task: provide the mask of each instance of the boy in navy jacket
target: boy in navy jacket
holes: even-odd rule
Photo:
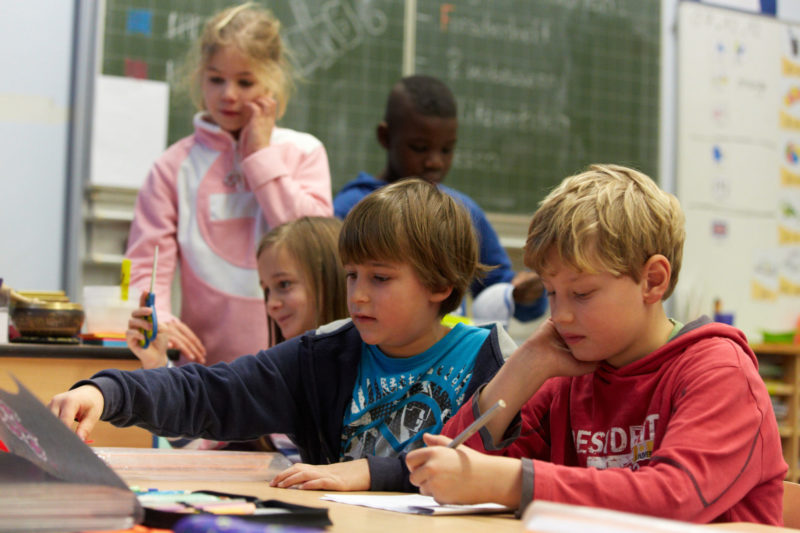
[[[224,441],[251,440],[269,433],[286,433],[295,441],[304,464],[296,464],[273,480],[273,485],[325,490],[412,490],[402,455],[423,445],[422,434],[440,432],[445,421],[503,364],[502,343],[514,344],[498,327],[480,328],[459,324],[450,329],[440,319],[458,306],[471,280],[486,268],[479,263],[477,243],[468,213],[453,199],[428,182],[411,178],[380,190],[360,203],[347,217],[341,230],[339,248],[347,278],[349,319],[291,339],[268,350],[209,367],[196,364],[127,372],[108,369],[52,398],[50,410],[70,426],[77,420],[76,434],[85,439],[99,418],[120,426],[139,425],[161,436],[214,439]]]

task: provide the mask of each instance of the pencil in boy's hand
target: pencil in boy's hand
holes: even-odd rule
[[[460,445],[481,428],[486,425],[497,412],[499,408],[504,408],[507,404],[500,398],[496,403],[466,428],[448,444],[448,447],[455,448]]]

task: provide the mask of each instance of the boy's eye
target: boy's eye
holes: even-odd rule
[[[413,145],[410,145],[411,150],[418,153],[423,153],[427,151],[428,147],[425,145],[415,144],[411,144]]]
[[[240,85],[238,86],[245,88],[249,88],[256,84],[255,83],[255,82],[251,80],[239,80],[238,84]]]
[[[592,291],[587,291],[585,292],[575,292],[574,295],[577,299],[585,299],[592,295]]]
[[[373,277],[376,281],[381,282],[385,282],[389,280],[390,278],[387,276],[378,275],[374,275]]]
[[[209,82],[213,84],[220,84],[224,82],[223,78],[218,76],[210,76],[209,78]]]

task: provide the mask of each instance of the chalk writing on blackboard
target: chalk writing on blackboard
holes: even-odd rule
[[[297,24],[286,31],[283,36],[293,54],[296,69],[305,77],[320,68],[328,68],[350,50],[362,43],[365,35],[378,36],[385,32],[387,24],[386,14],[379,9],[369,6],[357,10],[349,4],[340,0],[326,2],[321,9],[310,9],[307,0],[290,2],[291,8]],[[311,12],[320,14],[312,17]]]

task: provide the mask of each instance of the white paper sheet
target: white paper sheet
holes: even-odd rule
[[[501,505],[489,503],[470,505],[443,505],[438,503],[431,497],[418,494],[388,495],[328,494],[327,494],[320,499],[331,501],[380,509],[411,514],[442,515],[495,513],[507,512],[512,510]]]
[[[99,75],[96,80],[95,88],[91,159],[91,183],[101,185],[140,188],[154,161],[166,149],[169,89],[165,82],[113,76]]]
[[[610,510],[542,501],[535,501],[525,509],[522,519],[525,531],[534,531],[538,533],[582,533],[586,531],[597,533],[697,533],[708,529],[690,523]]]

